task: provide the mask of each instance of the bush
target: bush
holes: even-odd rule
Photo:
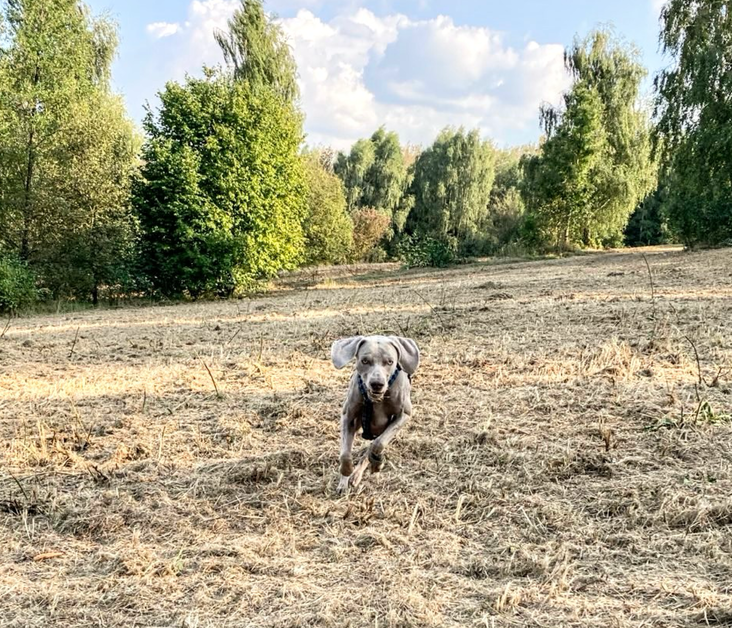
[[[401,241],[399,248],[399,256],[408,268],[423,267],[434,267],[443,268],[455,263],[457,259],[457,241],[453,238],[446,240],[437,240],[432,238],[414,239],[407,237]]]
[[[353,257],[355,261],[360,261],[367,258],[382,239],[388,230],[391,223],[391,218],[385,214],[373,208],[363,208],[352,213],[353,227]]]
[[[10,313],[31,305],[37,301],[38,295],[35,283],[35,277],[25,264],[11,257],[0,257],[0,313]]]

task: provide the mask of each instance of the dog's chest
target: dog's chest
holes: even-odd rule
[[[371,420],[371,431],[374,437],[377,437],[384,432],[393,419],[397,412],[396,404],[386,399],[384,402],[373,404],[373,412]]]

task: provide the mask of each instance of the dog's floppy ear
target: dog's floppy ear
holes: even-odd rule
[[[366,340],[362,335],[338,340],[333,343],[331,349],[331,358],[334,365],[337,369],[342,369],[355,357],[361,345]]]
[[[412,339],[394,336],[390,336],[389,340],[393,343],[397,350],[399,357],[398,361],[399,365],[407,374],[411,375],[415,373],[418,367],[420,359],[420,354],[418,346]]]

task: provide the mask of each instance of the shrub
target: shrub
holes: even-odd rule
[[[14,312],[30,305],[37,301],[38,295],[35,283],[35,277],[25,264],[12,257],[0,257],[0,313]]]
[[[389,228],[391,222],[391,218],[385,214],[373,208],[363,208],[352,213],[353,227],[353,258],[357,261],[365,259],[383,238]]]
[[[406,236],[401,242],[399,249],[399,256],[408,268],[423,267],[436,267],[443,268],[455,263],[457,259],[457,241],[453,238],[446,240],[438,240],[431,238],[414,239]]]

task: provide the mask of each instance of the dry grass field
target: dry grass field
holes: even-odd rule
[[[402,271],[391,265],[302,273],[283,280],[267,295],[242,301],[100,311],[12,320],[0,340],[0,626],[368,627],[657,626],[732,625],[732,250],[686,253],[671,248],[540,261],[477,264],[441,271]],[[366,477],[359,493],[337,497],[339,411],[349,374],[331,367],[328,348],[336,337],[377,331],[412,336],[421,346],[423,362],[414,382],[415,417],[388,450],[385,472]]]

